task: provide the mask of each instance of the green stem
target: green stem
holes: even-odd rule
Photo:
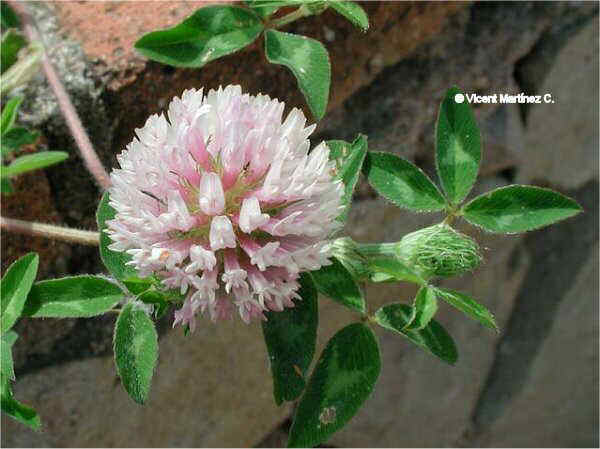
[[[397,242],[393,243],[383,243],[363,244],[357,243],[357,251],[365,257],[380,256],[397,256]]]
[[[279,28],[301,18],[313,15],[313,12],[308,9],[304,4],[296,10],[284,16],[274,20],[270,22],[269,27],[274,28]]]
[[[455,218],[456,217],[452,214],[450,214],[446,216],[446,217],[443,221],[444,224],[451,225],[453,222]]]

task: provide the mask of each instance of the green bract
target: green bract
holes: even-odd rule
[[[154,316],[157,318],[161,318],[168,310],[169,303],[168,303],[164,293],[153,289],[149,289],[138,295],[136,299],[146,304],[149,304],[153,306]],[[130,287],[127,288],[131,291]]]
[[[330,243],[331,255],[342,264],[351,275],[354,280],[359,281],[363,281],[367,279],[370,273],[367,259],[359,251],[358,246],[350,237],[342,237],[337,239],[336,239]]]
[[[419,284],[423,284],[425,281],[421,276],[396,257],[386,256],[381,256],[369,259],[368,263],[370,274],[370,281],[375,282],[400,281],[405,281]]]
[[[106,222],[115,218],[116,212],[109,204],[109,193],[104,193],[99,204],[96,215],[98,230],[100,233],[100,256],[105,266],[111,273],[116,278],[120,280],[131,277],[135,277],[137,273],[134,268],[125,264],[131,260],[131,256],[123,252],[119,252],[111,251],[108,247],[112,242],[109,235],[106,232],[107,227]]]

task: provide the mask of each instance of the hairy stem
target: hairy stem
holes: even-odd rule
[[[70,228],[46,224],[34,222],[29,222],[17,219],[8,218],[0,216],[0,228],[7,231],[17,233],[34,236],[40,236],[72,243],[77,243],[92,246],[98,246],[100,238],[99,232],[81,230]]]
[[[110,186],[110,178],[97,155],[76,111],[62,83],[44,50],[41,59],[42,67],[49,84],[56,96],[59,106],[87,168],[101,188],[104,190]],[[25,3],[13,0],[7,0],[10,6],[19,16],[23,25],[23,31],[30,42],[39,42],[43,47],[43,42]]]
[[[365,244],[357,243],[357,250],[362,256],[367,257],[379,257],[384,256],[397,257],[397,248],[398,242],[393,243],[381,243]]]
[[[453,222],[455,218],[455,215],[451,213],[447,215],[442,222],[443,223],[449,225],[451,225]]]

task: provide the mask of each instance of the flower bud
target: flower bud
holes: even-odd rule
[[[402,261],[425,277],[437,276],[444,277],[449,277],[461,275],[474,269],[479,265],[482,259],[478,244],[468,236],[458,232],[445,223],[442,223],[416,231],[405,236],[397,244],[396,250],[398,256]]]

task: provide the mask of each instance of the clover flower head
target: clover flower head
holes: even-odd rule
[[[213,321],[229,318],[236,308],[242,320],[248,323],[252,318],[266,319],[263,312],[293,307],[297,294],[299,273],[328,264],[327,238],[341,225],[336,219],[340,212],[344,185],[334,177],[335,163],[329,161],[329,149],[324,142],[310,151],[309,137],[316,125],[305,127],[306,119],[300,110],[294,108],[282,122],[284,104],[265,95],[242,94],[240,86],[228,86],[204,95],[202,90],[189,89],[170,103],[167,115],[151,115],[143,128],[136,130],[137,136],[118,157],[120,168],[111,172],[110,204],[117,212],[115,218],[108,222],[108,232],[113,242],[108,248],[132,255],[131,263],[142,277],[157,275],[166,288],[177,288],[185,298],[183,306],[175,312],[174,325],[181,323],[195,330],[197,313],[207,313]]]

